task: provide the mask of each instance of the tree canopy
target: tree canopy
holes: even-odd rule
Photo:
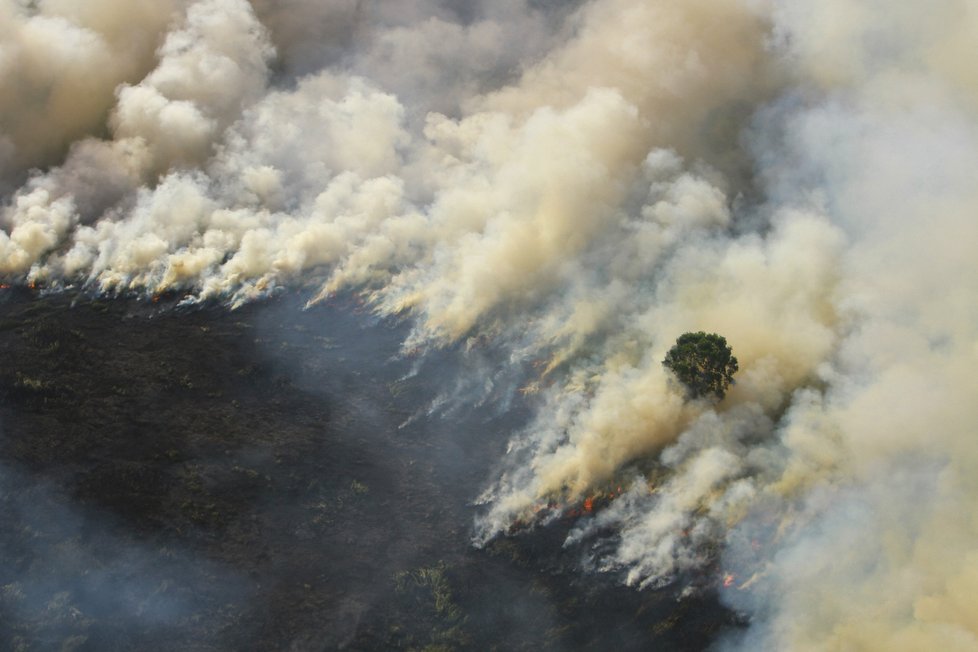
[[[700,398],[711,394],[720,399],[724,397],[727,389],[733,381],[733,375],[738,371],[738,363],[724,337],[714,333],[708,334],[701,331],[695,333],[689,332],[682,334],[667,354],[663,362],[686,387],[690,398]]]

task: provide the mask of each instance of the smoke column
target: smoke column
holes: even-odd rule
[[[630,0],[453,2],[176,0],[126,3],[0,0],[0,274],[13,281],[138,295],[174,290],[235,305],[299,284],[313,302],[344,289],[361,292],[378,313],[407,316],[415,327],[404,347],[420,350],[488,337],[536,369],[533,424],[514,438],[482,500],[474,541],[479,544],[539,517],[540,505],[567,504],[620,485],[614,500],[569,535],[599,569],[619,571],[630,585],[655,587],[716,560],[732,574],[725,598],[752,618],[747,633],[721,642],[732,649],[970,650],[978,648],[978,444],[978,386],[972,376],[978,361],[978,67],[978,7],[972,1]],[[698,329],[721,333],[741,362],[737,382],[719,405],[686,402],[660,362],[678,334]]]

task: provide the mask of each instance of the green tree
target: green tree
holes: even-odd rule
[[[719,399],[723,398],[728,387],[733,382],[733,376],[738,369],[738,362],[723,336],[701,332],[694,333],[688,332],[681,335],[662,361],[686,387],[691,398],[698,398],[713,394]]]

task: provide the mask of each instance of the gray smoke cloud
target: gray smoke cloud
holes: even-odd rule
[[[595,567],[618,571],[635,586],[658,586],[689,570],[720,564],[727,576],[723,596],[754,619],[746,635],[723,644],[744,649],[974,649],[978,644],[975,456],[978,390],[969,377],[978,357],[977,273],[978,70],[970,63],[978,17],[966,0],[935,2],[748,0],[413,3],[210,0],[162,3],[24,3],[0,2],[5,96],[0,101],[0,272],[11,279],[118,292],[182,291],[235,304],[265,296],[283,285],[303,284],[314,302],[342,289],[361,291],[378,313],[408,315],[415,326],[404,347],[418,350],[487,337],[539,373],[524,389],[537,408],[530,427],[515,436],[484,496],[475,539],[481,543],[597,494],[610,503],[575,527],[567,542],[591,550]],[[736,384],[720,404],[686,402],[660,361],[679,333],[712,330],[726,336],[741,364]]]

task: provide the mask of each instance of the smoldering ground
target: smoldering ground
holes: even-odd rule
[[[439,348],[489,341],[494,363],[462,374],[498,409],[517,394],[492,393],[528,368],[529,417],[507,440],[482,494],[473,542],[487,546],[599,493],[608,503],[566,541],[593,568],[620,573],[633,587],[658,587],[698,570],[737,565],[725,595],[753,616],[748,645],[771,649],[976,647],[976,621],[966,577],[973,573],[976,493],[969,473],[977,400],[969,376],[978,348],[978,277],[975,272],[976,72],[970,64],[977,14],[967,0],[932,3],[742,0],[455,3],[178,1],[117,7],[51,1],[3,4],[3,87],[17,89],[0,100],[3,208],[0,267],[10,282],[132,296],[187,291],[193,299],[242,306],[285,287],[302,287],[311,303],[358,291],[376,315],[406,319],[402,350],[437,356]],[[686,402],[659,361],[679,333],[703,329],[724,334],[742,364],[735,386],[719,404]],[[893,476],[922,488],[902,501],[888,499]],[[798,558],[833,560],[838,572],[803,573]],[[877,527],[865,533],[846,513],[871,515]]]
[[[458,367],[478,364],[447,350],[421,360],[398,355],[405,326],[372,317],[353,302],[301,312],[302,296],[281,297],[231,313],[220,306],[179,308],[174,301],[140,302],[3,291],[1,413],[5,427],[1,444],[4,513],[1,641],[9,649],[391,649],[440,645],[452,648],[562,649],[601,648],[643,649],[651,639],[678,649],[700,649],[732,616],[714,602],[697,598],[677,603],[673,592],[639,594],[608,581],[582,580],[576,551],[560,552],[560,541],[569,524],[477,550],[470,546],[472,500],[506,443],[494,433],[512,431],[526,420],[526,408],[515,405],[502,413],[490,399],[479,409],[442,416],[440,394],[457,391]]]

